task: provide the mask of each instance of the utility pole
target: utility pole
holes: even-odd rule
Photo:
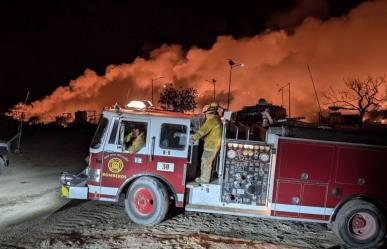
[[[158,78],[151,79],[151,97],[152,103],[154,106],[154,81],[159,80],[157,79],[165,78],[162,76],[160,77],[156,77]]]
[[[232,69],[239,66],[244,67],[244,64],[242,63],[238,63],[238,64],[231,59],[228,59],[229,67],[230,65],[229,76],[229,80],[228,93],[227,106],[227,110],[229,110],[230,100],[231,85],[232,73]]]
[[[289,118],[291,118],[291,85],[289,81],[288,85],[289,89],[288,87],[288,97],[289,105],[288,103],[289,107]]]
[[[24,112],[21,112],[20,115],[20,121],[18,129],[18,134],[19,134],[17,143],[17,147],[15,151],[18,153],[20,153],[20,149],[22,136],[22,132],[24,117],[25,117]],[[29,95],[29,91],[28,91],[25,99],[24,106],[28,105],[27,104],[28,99]]]
[[[215,87],[216,81],[214,78],[210,80],[205,80],[208,82],[212,83],[213,85],[213,99],[215,103],[216,101],[216,94]]]

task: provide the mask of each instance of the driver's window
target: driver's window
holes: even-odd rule
[[[147,128],[147,123],[145,122],[126,121],[122,121],[121,126],[123,130],[122,132],[123,134],[122,144],[127,152],[132,154],[136,153],[146,146]]]

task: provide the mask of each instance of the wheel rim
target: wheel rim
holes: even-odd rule
[[[365,212],[358,212],[351,217],[349,221],[349,229],[351,234],[355,239],[362,240],[366,240],[370,238],[375,234],[377,227],[376,221],[374,217],[370,214]]]
[[[152,193],[149,189],[145,188],[140,188],[134,193],[134,197],[133,198],[135,210],[141,215],[145,216],[151,214],[154,209],[154,197]]]

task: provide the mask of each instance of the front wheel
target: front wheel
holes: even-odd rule
[[[381,210],[373,204],[369,202],[361,200],[353,200],[345,204],[341,207],[333,224],[332,229],[335,233],[343,242],[352,247],[359,248],[367,248],[376,246],[384,237],[386,233],[386,222],[385,217]]]
[[[135,223],[148,226],[155,225],[163,221],[167,213],[169,206],[169,201],[168,192],[165,187],[161,182],[154,178],[150,177],[140,177],[131,184],[128,189],[125,200],[125,209],[130,219]]]

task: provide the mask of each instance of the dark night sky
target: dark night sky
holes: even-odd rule
[[[102,75],[107,65],[112,64],[129,63],[137,56],[147,57],[149,51],[165,43],[180,43],[186,48],[193,46],[208,48],[212,45],[218,35],[232,35],[237,38],[255,35],[267,29],[285,28],[289,31],[303,19],[281,24],[271,21],[274,16],[292,10],[304,2],[315,3],[325,7],[306,13],[323,19],[343,15],[363,1],[359,0],[300,0],[242,1],[149,1],[97,0],[93,1],[79,0],[75,1],[53,0],[49,1],[0,1],[0,8],[0,97],[0,111],[4,111],[17,102],[23,99],[29,89],[33,101],[51,93],[59,85],[67,85],[70,80],[79,77],[87,67]]]

